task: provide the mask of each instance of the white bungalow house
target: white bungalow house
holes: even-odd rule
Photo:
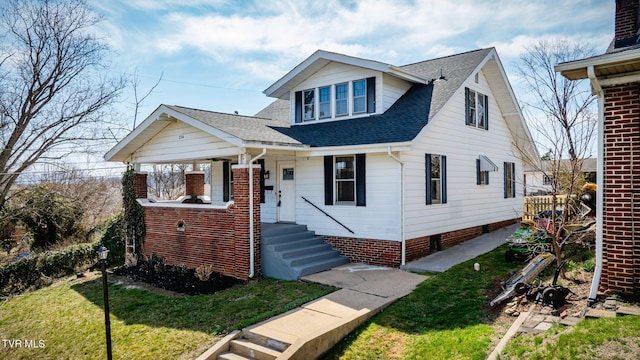
[[[541,166],[533,165],[526,165],[524,169],[524,178],[523,182],[526,195],[530,196],[543,195],[547,195],[553,193],[553,178],[554,174],[560,174],[570,172],[571,168],[571,163],[567,158],[560,160],[540,160]],[[597,158],[586,158],[581,161],[580,166],[580,171],[585,182],[596,183],[597,165]]]
[[[217,266],[217,271],[245,279],[261,272],[267,276],[291,279],[347,261],[398,267],[406,262],[516,221],[521,215],[524,191],[522,184],[524,164],[522,159],[539,157],[495,48],[488,48],[402,66],[318,50],[265,90],[264,94],[277,100],[253,117],[218,113],[162,104],[132,132],[105,155],[107,160],[133,164],[178,163],[212,163],[211,198],[200,197],[201,204],[154,203],[139,200],[145,206],[147,230],[145,254],[158,253],[169,261],[194,267],[208,262]],[[203,192],[199,173],[187,175],[187,193],[193,203]],[[225,243],[231,237],[245,245]]]

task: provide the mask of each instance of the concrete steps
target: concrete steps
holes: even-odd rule
[[[348,263],[348,259],[340,254],[324,241],[322,237],[316,236],[314,232],[308,230],[306,225],[292,224],[262,224],[261,248],[262,266],[263,275],[279,279],[290,280],[295,280],[302,276],[308,275]]]

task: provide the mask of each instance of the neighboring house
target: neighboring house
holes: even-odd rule
[[[570,80],[590,79],[593,90],[598,95],[599,111],[598,142],[598,170],[596,254],[596,269],[589,299],[594,302],[598,291],[635,295],[640,295],[640,75],[640,0],[616,0],[616,8],[614,41],[606,53],[598,56],[557,65],[556,70]]]
[[[541,160],[540,166],[525,165],[524,172],[524,186],[525,194],[529,196],[546,195],[553,193],[553,178],[554,174],[559,174],[566,173],[571,171],[571,164],[569,160],[565,159],[561,160]],[[597,163],[597,159],[594,158],[582,159],[581,172],[586,182],[596,183]]]
[[[254,117],[224,114],[163,104],[105,156],[107,160],[134,164],[173,163],[211,163],[211,199],[200,196],[200,205],[144,202],[147,227],[145,253],[157,252],[173,262],[196,266],[207,262],[224,264],[219,267],[239,278],[250,277],[261,270],[267,276],[294,278],[302,273],[285,274],[270,262],[272,257],[298,259],[291,266],[303,262],[301,252],[282,254],[271,244],[269,223],[303,224],[350,261],[397,267],[426,254],[514,222],[521,216],[524,192],[521,182],[524,158],[539,158],[529,132],[496,51],[488,48],[403,66],[398,66],[321,50],[314,53],[264,91],[267,96],[277,99]],[[203,193],[201,173],[187,174],[187,194],[193,202]],[[206,252],[232,237],[242,240],[243,247],[229,243],[215,251]],[[178,224],[185,225],[177,231],[171,228]]]

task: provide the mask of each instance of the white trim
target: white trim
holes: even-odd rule
[[[590,66],[609,65],[613,65],[613,63],[620,63],[637,60],[640,60],[640,49],[634,49],[613,53],[609,53],[585,59],[557,64],[554,68],[556,70],[554,71],[562,73],[568,71],[572,71],[585,69],[585,78],[587,78],[586,69]]]

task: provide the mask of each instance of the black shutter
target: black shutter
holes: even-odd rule
[[[487,96],[483,97],[485,98],[484,110],[485,114],[484,129],[487,130],[489,129],[488,123],[489,121],[489,109],[488,111],[489,97]]]
[[[465,88],[465,123],[466,125],[470,125],[469,97],[469,88]]]
[[[356,154],[356,206],[366,206],[366,154]]]
[[[260,203],[265,203],[265,176],[264,178],[265,170],[265,161],[264,159],[260,159],[256,162],[261,166],[260,177]]]
[[[508,198],[508,175],[507,175],[509,170],[508,167],[508,163],[506,162],[503,163],[504,181],[504,198]]]
[[[447,167],[446,156],[442,155],[441,156],[441,192],[442,190],[441,199],[442,199],[441,203],[447,203]]]
[[[371,78],[367,78],[366,86],[367,92],[367,113],[375,113],[376,110],[375,105],[375,77],[369,77]]]
[[[511,197],[514,197],[515,199],[516,193],[516,187],[515,168],[515,163],[511,163],[510,167],[511,169],[511,184],[512,182],[511,191]]]
[[[229,178],[229,174],[230,170],[229,162],[225,161],[223,163],[223,175],[222,179],[223,183],[223,200],[224,202],[228,202],[230,198]]]
[[[334,169],[333,160],[333,156],[324,156],[324,185],[325,201],[325,205],[333,205],[333,167]]]
[[[481,176],[480,163],[480,159],[476,159],[476,183],[477,185],[481,185]]]
[[[295,123],[301,123],[302,121],[302,93],[301,91],[297,91],[296,93],[295,91]]]
[[[426,201],[426,205],[428,205],[432,204],[431,189],[431,154],[425,154],[425,175]]]

